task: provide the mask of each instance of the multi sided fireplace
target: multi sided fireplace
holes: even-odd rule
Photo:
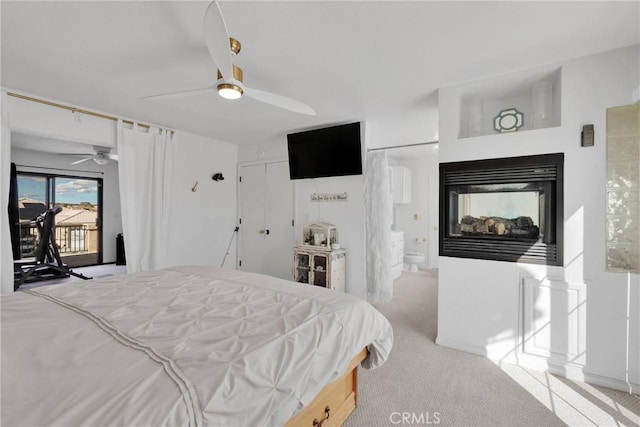
[[[448,163],[440,163],[440,255],[444,256],[534,263],[552,265],[562,265],[563,215],[563,153]]]

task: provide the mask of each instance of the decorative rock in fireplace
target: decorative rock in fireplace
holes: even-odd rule
[[[563,215],[563,153],[449,163],[440,163],[440,256],[446,256],[556,265],[562,265]]]

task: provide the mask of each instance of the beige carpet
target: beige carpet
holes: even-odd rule
[[[436,345],[437,323],[437,274],[431,271],[420,271],[416,273],[404,273],[394,284],[394,301],[379,308],[391,322],[394,329],[395,343],[389,359],[381,368],[371,371],[359,370],[359,406],[345,423],[345,427],[411,425],[478,426],[589,426],[593,425],[630,426],[640,425],[640,397],[621,392],[572,381],[508,364],[499,366],[486,358]]]

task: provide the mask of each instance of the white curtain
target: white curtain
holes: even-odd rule
[[[117,141],[119,178],[123,231],[127,268],[128,273],[157,269],[170,266],[168,257],[169,245],[169,230],[177,224],[170,224],[171,212],[171,198],[176,142],[176,138],[173,132],[153,127],[147,129],[134,125],[129,129],[120,119],[118,123]]]
[[[365,177],[365,220],[367,257],[366,255],[367,273],[368,301],[372,303],[381,303],[391,301],[393,296],[393,281],[391,275],[391,234],[392,214],[390,180],[390,175],[386,151],[379,151],[370,151],[367,155]]]
[[[1,101],[0,150],[0,206],[2,214],[0,216],[1,220],[0,231],[0,293],[10,293],[14,291],[13,282],[13,256],[11,244],[10,228],[8,217],[8,211],[11,163],[11,133],[9,120],[8,101],[8,96],[6,91],[1,91]]]

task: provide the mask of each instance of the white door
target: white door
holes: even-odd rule
[[[293,185],[289,177],[288,162],[277,162],[240,167],[240,219],[238,268],[244,271],[254,272],[291,280],[292,262],[293,257],[292,252],[294,235],[293,218]]]

